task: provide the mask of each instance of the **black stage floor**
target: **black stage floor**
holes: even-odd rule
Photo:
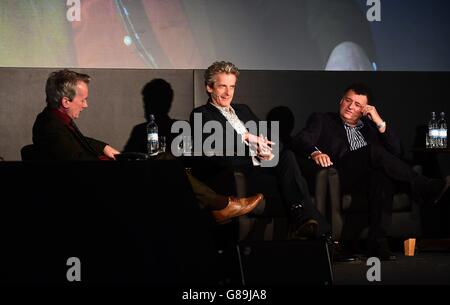
[[[420,251],[412,257],[403,256],[403,253],[394,253],[398,256],[396,261],[381,261],[380,266],[380,281],[375,281],[371,282],[367,280],[367,273],[373,265],[367,266],[366,258],[362,258],[361,260],[349,263],[334,263],[332,267],[334,280],[334,285],[371,285],[375,284],[388,285],[450,285],[450,252],[438,252]]]

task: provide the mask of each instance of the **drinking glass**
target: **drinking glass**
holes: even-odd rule
[[[159,139],[159,152],[165,152],[166,150],[166,137],[164,136],[160,136]]]

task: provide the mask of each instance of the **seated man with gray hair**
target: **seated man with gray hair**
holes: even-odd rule
[[[191,126],[194,126],[194,153],[198,152],[198,144],[205,145],[213,134],[206,126],[214,124],[224,132],[223,152],[218,144],[214,143],[214,156],[210,156],[207,152],[203,152],[205,161],[208,165],[204,170],[210,174],[231,168],[243,172],[247,179],[250,193],[255,192],[261,192],[267,197],[277,197],[272,192],[278,191],[281,195],[284,209],[290,222],[288,236],[290,238],[313,238],[328,234],[329,226],[325,219],[312,203],[305,179],[302,175],[293,152],[287,149],[281,149],[279,154],[272,149],[273,142],[257,132],[247,129],[246,125],[262,126],[260,121],[247,105],[232,103],[239,71],[232,62],[215,62],[207,68],[204,75],[205,85],[209,98],[205,105],[195,108],[191,114]],[[197,134],[195,127],[201,125],[201,133]],[[246,146],[244,150],[239,147],[243,142]],[[268,202],[269,210],[275,202]]]

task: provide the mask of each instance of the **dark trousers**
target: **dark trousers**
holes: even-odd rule
[[[391,224],[392,216],[392,209],[393,197],[395,189],[395,181],[412,183],[417,175],[405,162],[390,153],[382,147],[377,145],[369,145],[360,149],[351,152],[337,161],[335,165],[338,170],[343,193],[350,193],[352,197],[352,204],[348,211],[349,213],[367,212],[368,216],[369,232],[368,237],[369,241],[385,237]],[[343,228],[342,239],[352,239],[357,236],[352,236],[355,232],[350,223],[346,223]]]
[[[302,175],[294,154],[291,150],[281,150],[278,164],[274,167],[262,167],[256,166],[249,168],[243,170],[247,178],[249,191],[253,193],[258,192],[262,193],[270,199],[275,199],[271,202],[277,202],[278,197],[277,199],[277,193],[281,195],[281,204],[268,206],[267,210],[271,213],[277,214],[280,209],[284,209],[288,214],[292,205],[301,203],[303,206],[303,214],[300,222],[309,219],[315,219],[319,224],[319,234],[329,233],[330,229],[329,225],[325,219],[316,208],[311,199],[306,181]]]

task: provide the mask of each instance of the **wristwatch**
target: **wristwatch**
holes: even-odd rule
[[[380,129],[384,127],[386,127],[386,122],[384,121],[383,120],[380,124],[376,125],[378,129]]]

